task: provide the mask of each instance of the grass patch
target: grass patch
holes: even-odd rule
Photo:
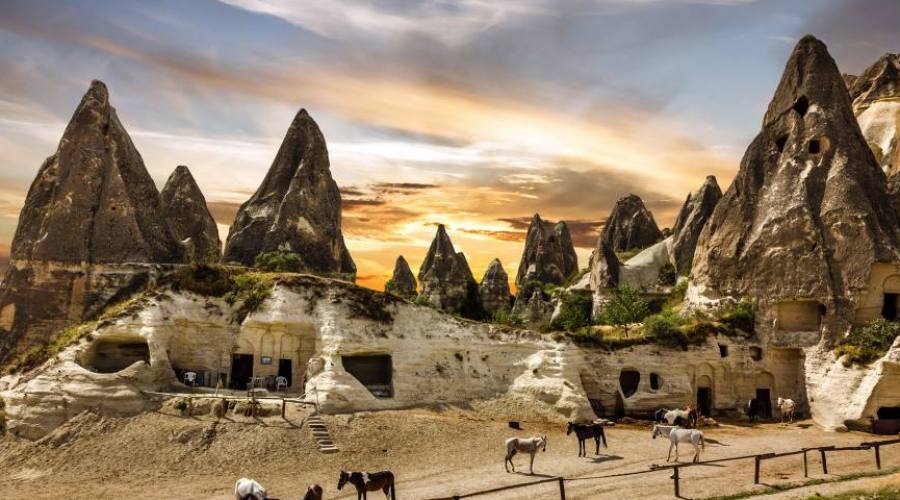
[[[846,356],[843,362],[847,367],[853,364],[868,365],[885,355],[900,332],[900,323],[878,318],[863,326],[853,328],[834,350],[837,357]]]
[[[593,303],[591,295],[579,293],[566,293],[561,296],[560,313],[552,322],[550,326],[556,330],[563,329],[561,330],[573,331],[591,325],[591,319]]]
[[[493,312],[490,322],[493,324],[513,326],[517,327],[524,325],[524,320],[514,315],[507,309],[501,309]]]
[[[745,491],[729,495],[707,497],[703,500],[736,500],[759,496],[769,495],[803,487],[843,482],[862,478],[877,477],[893,474],[900,471],[899,467],[884,469],[880,471],[864,472],[845,475],[833,480],[823,479],[815,479],[794,483],[788,483],[781,485],[774,485],[759,489]],[[822,496],[816,495],[805,497],[806,500],[815,499],[847,500],[852,499],[886,499],[893,500],[900,499],[900,496],[888,496],[884,497],[874,496],[852,496],[856,495],[871,495],[883,492],[887,494],[897,494],[897,487],[890,487],[871,493],[862,493],[854,492],[842,494],[835,496]]]
[[[628,260],[635,256],[639,253],[645,249],[643,248],[635,248],[630,250],[615,252],[615,253],[619,260],[619,261],[623,263]]]
[[[242,323],[248,315],[257,310],[265,300],[270,297],[274,288],[274,279],[272,275],[262,273],[249,272],[233,277],[233,287],[224,296],[225,301],[232,306],[237,306],[233,314],[233,322]]]

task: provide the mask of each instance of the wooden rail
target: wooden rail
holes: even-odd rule
[[[650,466],[648,470],[640,470],[599,476],[566,478],[562,477],[553,477],[529,482],[497,487],[479,491],[445,497],[433,498],[428,500],[456,500],[491,494],[503,491],[534,486],[554,482],[559,482],[560,499],[565,500],[565,483],[575,481],[594,480],[651,473],[666,470],[671,470],[675,497],[682,498],[680,492],[680,469],[687,467],[700,466],[726,462],[754,459],[754,484],[760,484],[760,470],[763,461],[771,459],[797,455],[802,455],[803,459],[802,464],[804,473],[804,477],[808,477],[808,464],[807,453],[812,452],[819,452],[823,469],[823,474],[828,474],[827,463],[827,453],[833,453],[843,451],[859,451],[873,449],[875,453],[876,467],[881,470],[880,448],[886,446],[900,443],[900,438],[882,441],[864,442],[857,446],[838,447],[833,445],[803,448],[791,451],[759,453],[691,463],[658,465],[654,464]]]

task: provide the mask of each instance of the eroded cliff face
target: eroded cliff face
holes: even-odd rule
[[[3,377],[0,387],[11,432],[34,439],[44,435],[87,407],[117,415],[135,414],[153,406],[139,392],[177,387],[176,370],[190,369],[202,373],[228,373],[233,353],[296,360],[292,389],[318,399],[323,412],[337,412],[396,408],[434,404],[464,404],[473,400],[501,399],[560,420],[594,418],[578,377],[580,358],[566,353],[566,345],[534,332],[457,319],[447,314],[338,281],[295,275],[281,280],[265,303],[239,324],[232,323],[233,309],[223,299],[161,289],[143,297],[140,309],[108,321],[42,367],[24,375]],[[390,356],[391,397],[378,397],[344,367],[347,359],[357,356]],[[264,365],[255,367],[262,376],[274,367]]]
[[[252,197],[240,207],[227,238],[223,261],[252,266],[259,253],[285,250],[295,253],[300,257],[304,272],[355,280],[356,267],[344,242],[341,227],[341,199],[338,187],[331,175],[329,158],[325,140],[318,126],[304,108],[296,115],[264,180]]]
[[[185,246],[186,261],[196,264],[209,264],[218,263],[221,258],[221,243],[215,221],[210,213],[203,194],[189,170],[186,166],[181,165],[176,168],[168,179],[160,195],[166,218],[176,236]]]

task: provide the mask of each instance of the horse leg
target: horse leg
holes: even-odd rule
[[[595,442],[595,455],[599,455],[600,440],[599,436],[595,436],[594,440]]]
[[[586,441],[583,439],[579,439],[579,457],[587,456],[586,455]]]
[[[532,452],[530,455],[530,474],[533,475],[533,464],[536,452]]]
[[[670,446],[669,451],[667,457],[667,462],[669,462],[671,458],[671,454],[672,450],[675,445],[675,443],[674,442],[670,442]]]
[[[675,462],[678,462],[679,460],[679,444],[677,441],[674,443],[675,451]]]

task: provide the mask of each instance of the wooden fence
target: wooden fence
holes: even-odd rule
[[[671,470],[675,497],[682,498],[680,492],[680,470],[689,467],[752,459],[754,463],[754,473],[753,480],[754,484],[760,484],[760,473],[763,461],[787,456],[802,455],[802,465],[805,478],[809,476],[808,453],[819,453],[822,466],[823,474],[828,474],[827,457],[829,453],[848,451],[862,451],[873,450],[875,463],[878,470],[882,469],[881,452],[882,447],[900,443],[900,438],[888,440],[864,442],[857,446],[839,447],[833,445],[816,447],[804,448],[795,451],[762,453],[731,457],[693,463],[681,463],[658,466],[654,465],[647,470],[642,470],[598,476],[569,478],[559,477],[554,477],[479,491],[445,497],[433,498],[428,500],[456,500],[486,495],[503,491],[529,487],[558,481],[560,500],[566,500],[565,483],[577,481],[595,480],[651,473],[667,470]]]
[[[181,398],[187,400],[188,407],[189,409],[194,399],[220,399],[228,401],[244,401],[248,402],[252,405],[264,400],[273,400],[281,402],[281,418],[285,417],[286,409],[286,405],[291,403],[302,405],[313,406],[315,412],[319,412],[317,388],[312,388],[316,399],[313,401],[306,401],[306,394],[301,395],[288,398],[283,396],[236,396],[216,394],[195,393],[172,393],[152,391],[141,391],[144,395],[169,398]]]

